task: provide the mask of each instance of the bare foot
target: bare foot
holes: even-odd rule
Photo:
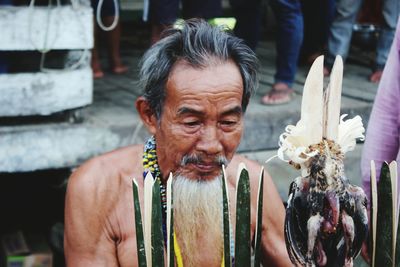
[[[103,71],[100,69],[96,70],[93,70],[93,78],[96,79],[103,78],[104,76],[104,75]]]
[[[283,83],[277,83],[273,85],[271,89],[267,94],[262,97],[261,102],[262,104],[269,105],[273,105],[284,104],[289,102],[292,100],[294,93],[293,89],[288,86],[287,84]]]
[[[112,72],[115,74],[123,74],[127,72],[128,71],[128,67],[123,65],[120,65],[112,68]]]
[[[375,71],[371,74],[369,78],[370,82],[375,83],[379,83],[380,80],[382,76],[383,72],[382,70],[377,70]]]
[[[104,77],[104,74],[101,67],[100,63],[98,59],[97,53],[93,53],[92,59],[91,62],[91,66],[93,73],[93,77],[94,79],[98,79]]]

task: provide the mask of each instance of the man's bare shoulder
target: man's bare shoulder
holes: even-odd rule
[[[236,176],[237,170],[239,166],[240,163],[244,163],[248,171],[251,178],[252,179],[258,178],[260,174],[262,166],[257,162],[241,155],[237,154],[235,154],[228,166],[227,170],[230,175],[234,175],[235,178]]]
[[[68,182],[65,209],[65,235],[64,242],[68,266],[89,266],[87,263],[96,264],[91,266],[116,266],[115,244],[129,231],[124,228],[115,226],[125,225],[121,211],[130,212],[131,208],[127,199],[131,194],[131,178],[142,172],[141,161],[143,146],[138,145],[119,149],[96,157],[89,160],[73,172]],[[132,218],[133,214],[128,214],[127,218]]]
[[[128,179],[134,177],[141,172],[141,161],[143,146],[141,145],[135,145],[118,149],[95,157],[87,161],[73,172],[68,182],[68,194],[79,195],[79,199],[83,198],[87,200],[91,199],[94,201],[108,201],[121,191],[117,189],[121,186],[131,181]]]

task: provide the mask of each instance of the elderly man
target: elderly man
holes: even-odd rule
[[[75,171],[69,181],[66,201],[65,236],[65,252],[68,266],[138,266],[137,257],[131,180],[135,177],[139,182],[139,190],[143,193],[143,176],[150,170],[164,189],[169,173],[174,174],[174,226],[184,266],[221,266],[223,249],[222,222],[221,165],[227,164],[228,187],[230,199],[234,200],[237,168],[240,162],[246,163],[251,178],[252,210],[251,224],[253,236],[255,229],[256,194],[261,166],[235,153],[240,141],[244,127],[243,116],[256,83],[257,61],[255,55],[241,40],[198,20],[185,22],[182,29],[171,30],[167,36],[152,47],[144,56],[141,69],[141,78],[145,94],[136,101],[136,108],[149,132],[153,135],[144,145],[132,145],[92,159]],[[265,173],[266,181],[264,187],[264,214],[262,232],[262,247],[263,261],[266,266],[291,266],[285,246],[283,237],[284,207],[270,176]],[[231,201],[231,208],[235,207],[235,203]]]

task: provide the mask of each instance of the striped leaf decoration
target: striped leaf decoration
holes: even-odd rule
[[[138,266],[141,267],[146,267],[146,256],[144,238],[143,234],[143,230],[141,214],[140,203],[139,198],[138,187],[137,183],[135,179],[132,180],[133,193],[134,207],[135,220],[136,238],[137,244]]]
[[[377,212],[377,206],[378,208],[377,199],[377,186],[376,169],[375,162],[371,161],[371,178],[370,180],[371,186],[370,185],[371,190],[371,195],[370,212],[371,216],[370,223],[370,245],[369,243],[371,250],[371,263],[372,267],[376,266],[375,265],[376,251],[376,234]]]
[[[172,182],[173,178],[171,173],[167,182],[167,266],[170,267],[175,267],[174,238],[173,213],[173,199]]]
[[[378,185],[376,186],[375,164],[371,161],[371,216],[372,220],[371,224],[372,232],[372,266],[400,266],[399,243],[397,241],[399,238],[398,223],[399,217],[397,183],[397,163],[393,162],[388,165],[385,161],[382,165],[380,177]]]
[[[260,265],[261,253],[261,240],[262,226],[263,204],[263,192],[264,172],[264,168],[262,168],[261,171],[259,179],[259,184],[257,198],[257,215],[256,226],[255,235],[254,262],[254,267],[259,267]]]
[[[226,267],[230,267],[232,262],[231,258],[230,247],[231,242],[230,237],[230,231],[231,233],[230,224],[229,202],[229,199],[227,187],[227,177],[225,169],[225,166],[222,166],[223,174],[222,181],[222,185],[223,207],[223,227],[224,235],[223,233],[224,239],[224,266]]]
[[[142,221],[139,198],[139,193],[138,186],[135,180],[132,182],[135,218],[135,222],[137,243],[138,266],[142,267],[147,266],[160,267],[164,267],[164,237],[162,225],[163,224],[160,187],[159,182],[154,180],[149,172],[144,180],[144,220]],[[242,162],[238,169],[237,177],[236,200],[236,215],[235,246],[234,257],[235,266],[251,266],[251,220],[250,181],[249,174]],[[231,267],[233,262],[231,255],[232,243],[232,234],[229,205],[228,179],[225,168],[223,165],[222,170],[223,175],[222,180],[223,226],[224,251],[222,266]],[[182,262],[178,263],[175,254],[175,242],[173,204],[173,178],[171,173],[167,182],[167,247],[166,251],[168,267],[182,266]],[[262,168],[259,180],[259,186],[257,200],[257,212],[255,242],[255,257],[254,266],[260,267],[260,258],[263,200],[264,171]]]
[[[238,170],[237,186],[236,197],[236,216],[235,257],[235,266],[251,266],[251,245],[250,222],[250,188],[249,175],[247,170],[245,169],[245,165],[241,163]]]
[[[154,182],[152,192],[152,210],[151,214],[152,214],[151,228],[152,232],[151,233],[152,255],[152,267],[164,267],[164,239],[162,225],[163,224],[162,219],[161,194],[160,196],[160,186],[158,182]]]

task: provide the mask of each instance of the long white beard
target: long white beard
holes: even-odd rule
[[[215,261],[220,261],[222,256],[223,250],[222,215],[222,201],[221,176],[209,181],[193,180],[179,175],[174,178],[173,189],[174,225],[185,267],[200,266],[198,261],[204,257],[211,258],[215,258]],[[200,255],[202,247],[207,246],[207,251],[213,252],[213,255]]]

